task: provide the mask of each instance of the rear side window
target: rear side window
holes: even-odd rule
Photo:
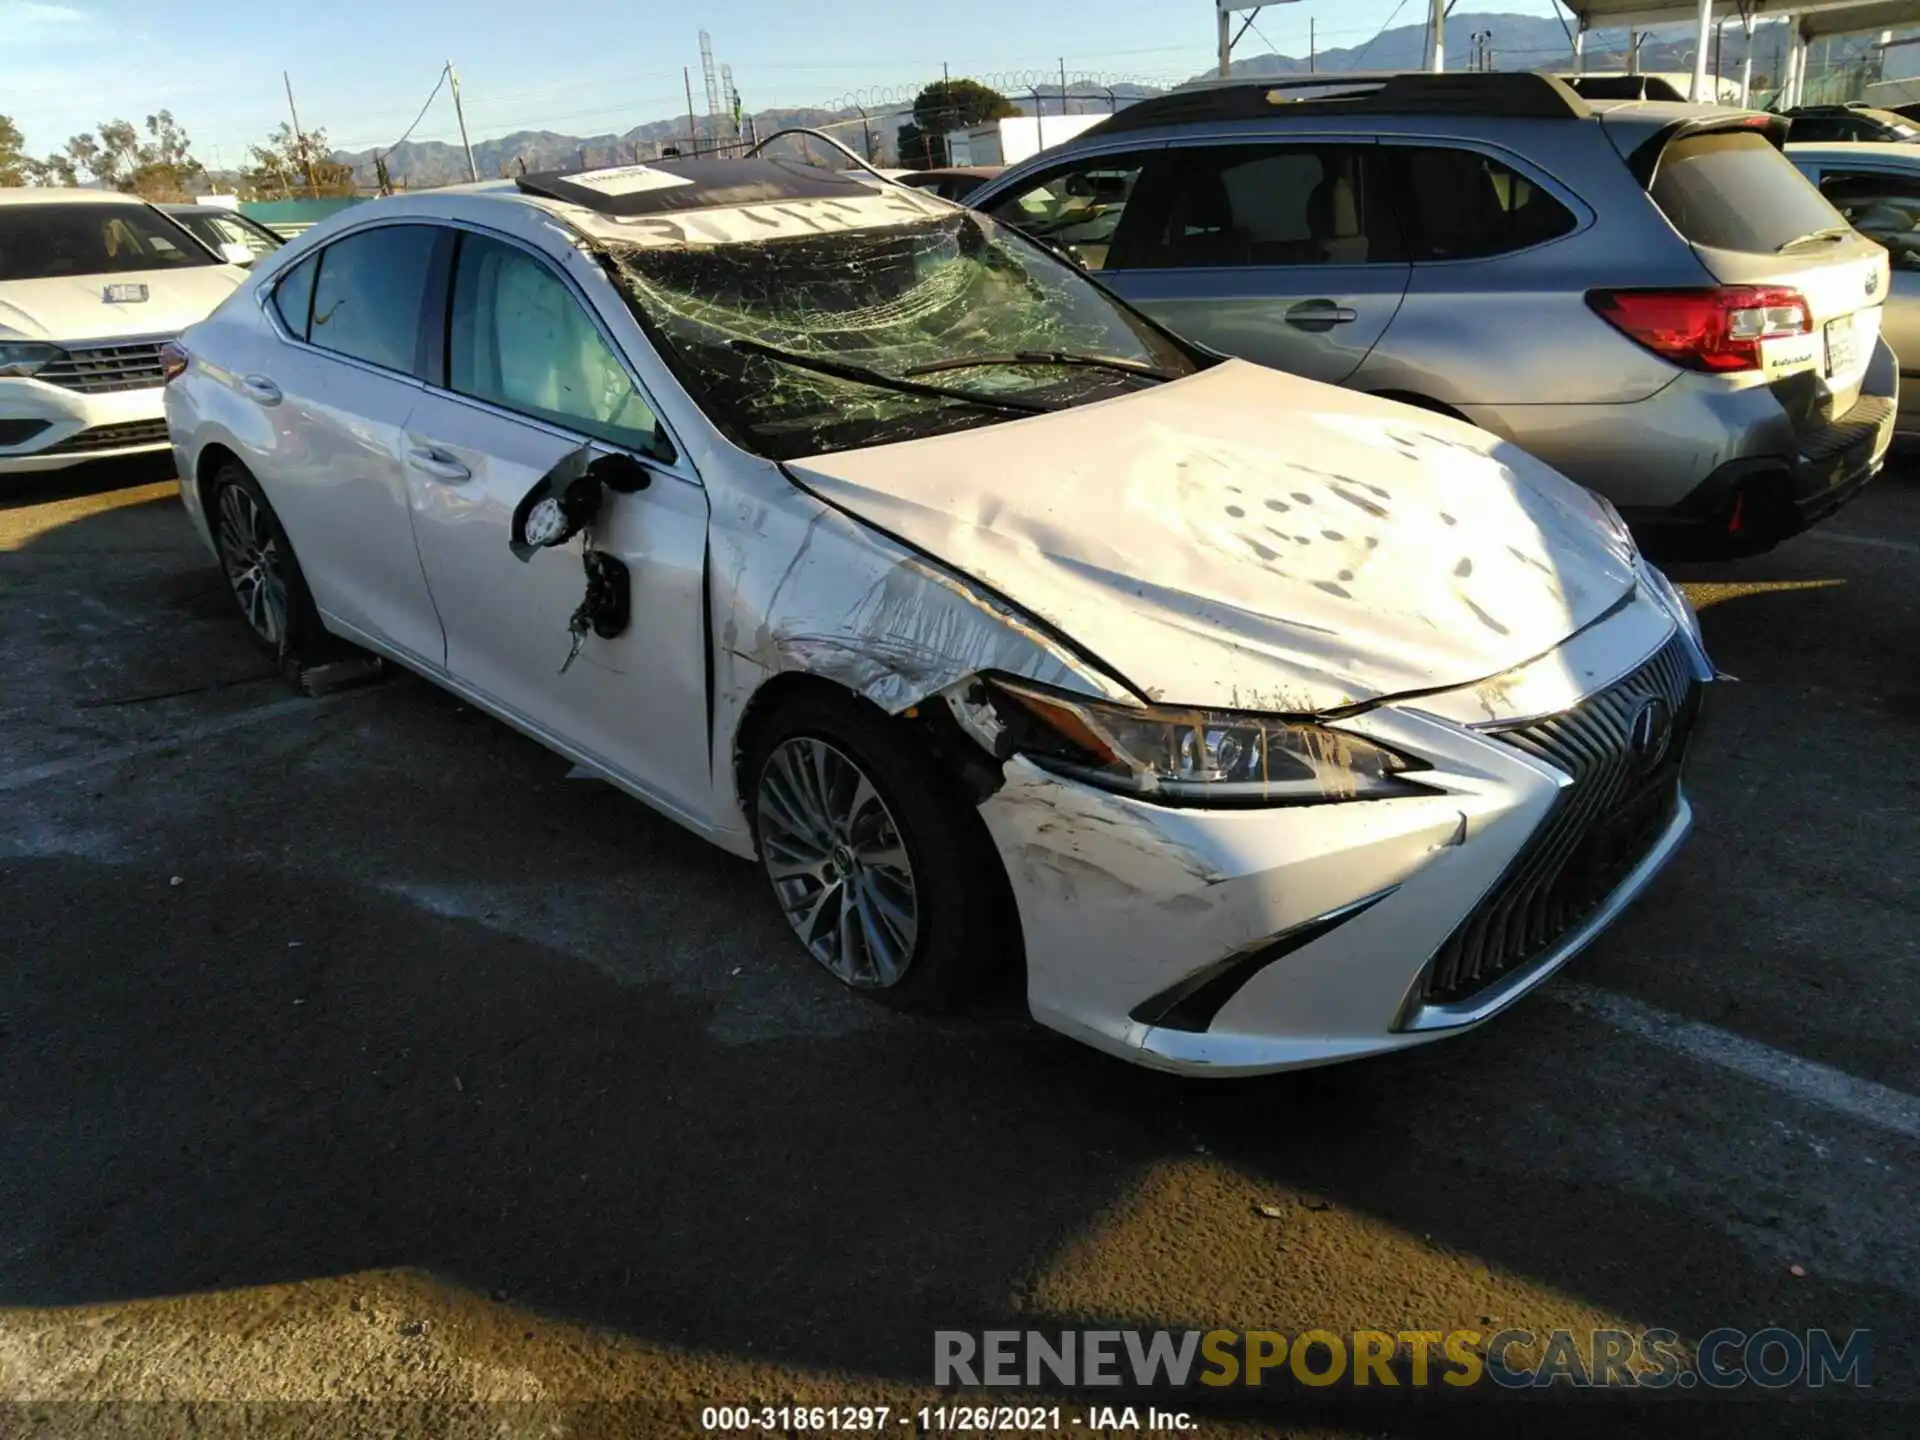
[[[423,295],[438,232],[432,227],[420,225],[390,225],[357,233],[328,245],[320,255],[308,338],[311,343],[347,356],[406,373],[417,372]]]
[[[1155,268],[1261,267],[1398,262],[1404,258],[1398,226],[1376,193],[1369,147],[1338,145],[1241,145],[1169,150],[1159,183],[1151,188],[1131,252],[1134,264]]]
[[[291,334],[304,341],[307,337],[318,258],[317,254],[307,258],[286,272],[273,288],[272,303],[282,323]]]
[[[1512,253],[1562,237],[1577,228],[1578,218],[1555,197],[1500,161],[1471,150],[1446,147],[1407,147],[1397,154],[1405,176],[1403,189],[1410,201],[1406,218],[1414,261],[1474,260]]]
[[[1655,203],[1683,238],[1700,247],[1772,255],[1813,233],[1845,225],[1845,221],[1796,168],[1765,136],[1748,131],[1685,136],[1669,144],[1661,154],[1650,193]]]
[[[1793,143],[1845,142],[1860,140],[1862,127],[1841,117],[1801,117],[1791,121],[1790,138]]]

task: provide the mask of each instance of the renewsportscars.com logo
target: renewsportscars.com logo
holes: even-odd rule
[[[1871,1386],[1871,1332],[1792,1331],[1776,1327],[1752,1331],[1717,1328],[1689,1348],[1673,1330],[1474,1330],[1234,1331],[1103,1330],[935,1332],[933,1381],[941,1387],[1256,1387],[1267,1385],[1399,1387],[1599,1388],[1648,1390]]]

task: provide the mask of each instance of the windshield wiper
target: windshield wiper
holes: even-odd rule
[[[1028,400],[980,394],[967,390],[921,383],[908,378],[891,376],[869,368],[788,351],[747,339],[732,339],[727,342],[729,348],[741,353],[756,354],[797,367],[857,383],[904,393],[954,401],[1021,414],[1051,413],[1062,407]]]
[[[987,354],[914,366],[902,373],[909,377],[977,367],[1027,365],[1069,366],[1101,369],[1162,382],[1178,378],[1169,372],[1152,366],[1118,357],[1078,354],[1054,351],[1034,351]]]
[[[1803,245],[1821,241],[1835,242],[1845,238],[1852,233],[1852,228],[1847,226],[1829,227],[1809,232],[1782,243],[1776,247],[1776,253],[1781,253]]]

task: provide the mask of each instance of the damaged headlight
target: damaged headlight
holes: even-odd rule
[[[1422,764],[1347,732],[1315,724],[1247,714],[1157,707],[1135,709],[1062,695],[1017,682],[995,679],[976,681],[952,704],[959,721],[1002,759],[1018,752],[1054,770],[1110,788],[1166,801],[1216,805],[1255,805],[1375,798],[1414,791],[1402,777]]]
[[[26,377],[34,374],[50,362],[60,357],[63,352],[56,346],[35,342],[0,341],[0,377]]]

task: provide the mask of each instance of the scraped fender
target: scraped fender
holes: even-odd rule
[[[710,524],[708,578],[714,669],[713,756],[716,787],[731,788],[740,725],[756,695],[777,677],[802,673],[832,683],[897,715],[976,673],[988,670],[1095,697],[1136,704],[1139,699],[1116,678],[1015,607],[971,580],[822,502],[781,478],[779,491],[760,486],[715,505]]]

